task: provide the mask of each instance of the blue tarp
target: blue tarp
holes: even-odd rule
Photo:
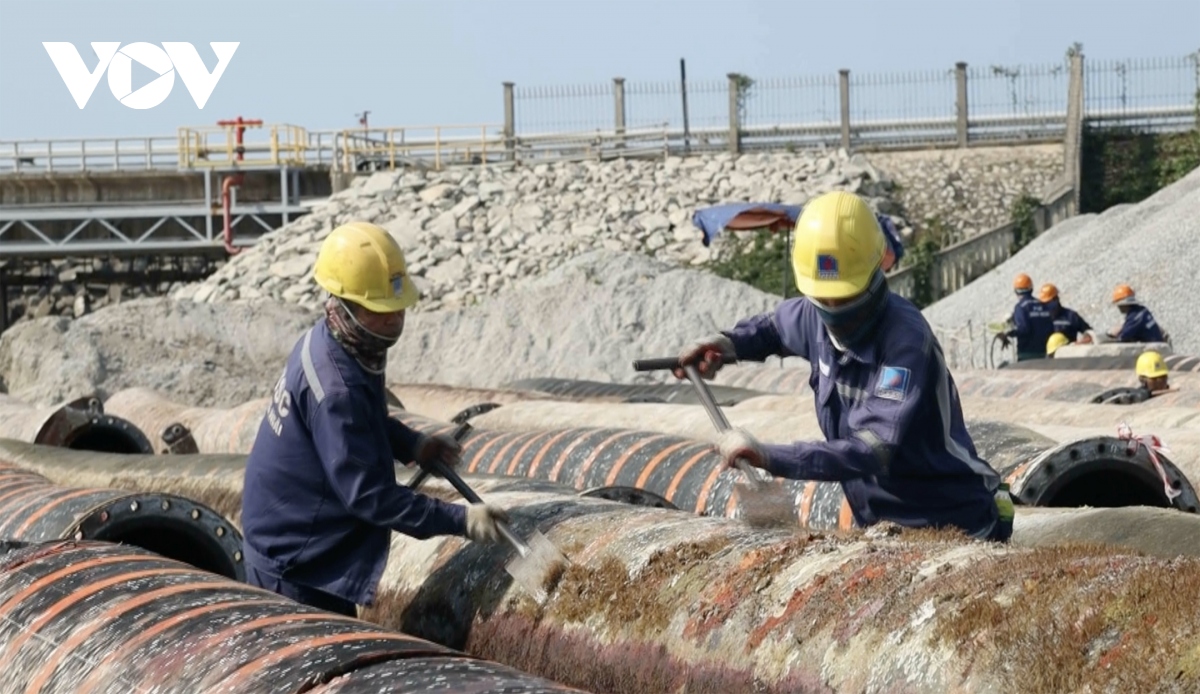
[[[693,215],[693,224],[703,232],[703,244],[708,247],[712,240],[740,215],[750,212],[774,213],[786,216],[792,227],[802,212],[802,206],[771,203],[731,203],[699,209]],[[897,263],[904,256],[904,249],[899,233],[887,216],[876,215]]]

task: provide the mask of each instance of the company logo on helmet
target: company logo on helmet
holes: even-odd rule
[[[391,284],[393,296],[398,296],[402,293],[404,284],[403,283],[404,279],[402,275],[398,275],[391,279]]]
[[[835,256],[824,254],[817,255],[817,274],[819,279],[839,279],[838,263]]]

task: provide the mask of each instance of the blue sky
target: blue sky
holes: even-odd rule
[[[502,81],[515,81],[519,87],[568,84],[605,84],[618,75],[632,81],[676,81],[681,57],[686,58],[689,81],[697,81],[697,105],[704,101],[701,85],[736,70],[758,79],[799,75],[921,70],[947,71],[959,60],[977,66],[1059,62],[1071,42],[1081,42],[1088,60],[1185,56],[1200,49],[1200,0],[745,0],[528,0],[296,0],[221,1],[159,0],[155,2],[23,0],[0,0],[0,139],[173,134],[178,126],[208,125],[238,115],[318,129],[355,126],[355,113],[369,108],[371,125],[499,123],[502,119]],[[203,111],[197,108],[180,79],[160,106],[146,110],[129,109],[116,99],[102,78],[85,109],[78,109],[41,42],[72,41],[89,69],[97,63],[88,42],[192,42],[209,70],[217,63],[208,41],[241,42]],[[611,119],[611,103],[599,97],[594,106],[600,120]],[[155,75],[135,65],[133,89]]]

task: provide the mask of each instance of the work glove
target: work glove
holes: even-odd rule
[[[466,526],[466,536],[474,542],[488,543],[500,541],[501,537],[498,525],[499,521],[507,522],[509,518],[508,513],[501,507],[483,503],[470,505],[467,509]]]
[[[764,469],[767,467],[768,459],[767,455],[761,444],[748,432],[741,428],[732,428],[721,433],[717,442],[717,449],[723,461],[727,466],[736,468],[736,461],[740,458],[744,460],[751,466]]]
[[[736,360],[736,350],[730,338],[722,334],[718,334],[711,337],[697,341],[687,347],[680,353],[679,360],[681,365],[696,364],[701,377],[707,380],[711,380],[726,362]],[[682,368],[672,370],[677,379],[686,379],[686,374]]]
[[[447,434],[428,435],[422,434],[416,447],[415,462],[432,475],[441,477],[431,465],[434,460],[439,460],[452,468],[457,466],[462,447],[454,438]]]

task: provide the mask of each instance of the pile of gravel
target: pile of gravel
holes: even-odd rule
[[[1111,291],[1119,283],[1129,283],[1171,336],[1175,353],[1200,355],[1200,328],[1195,309],[1200,290],[1200,168],[1181,180],[1137,204],[1116,206],[1098,215],[1079,215],[1047,230],[1015,256],[962,289],[926,308],[924,314],[940,335],[952,362],[983,364],[985,342],[981,337],[985,324],[1004,319],[1016,303],[1011,287],[1013,277],[1021,271],[1030,275],[1036,287],[1048,281],[1057,285],[1064,305],[1077,311],[1100,333],[1120,324],[1121,316],[1110,304]],[[975,339],[969,342],[963,338],[971,321]]]
[[[75,320],[50,317],[23,322],[0,334],[0,380],[13,396],[43,406],[94,393],[104,398],[119,390],[137,386],[161,390],[175,400],[195,406],[229,407],[269,394],[298,336],[320,315],[300,307],[269,303],[230,303],[216,306],[154,298],[120,303]]]
[[[528,281],[479,306],[409,315],[402,342],[390,353],[388,375],[390,382],[432,383],[491,388],[519,379],[541,377],[573,378],[627,383],[664,381],[669,374],[637,374],[630,366],[633,359],[674,355],[689,342],[731,325],[739,319],[774,308],[780,299],[745,284],[696,270],[680,268],[637,254],[597,251],[572,260],[543,277]]]

